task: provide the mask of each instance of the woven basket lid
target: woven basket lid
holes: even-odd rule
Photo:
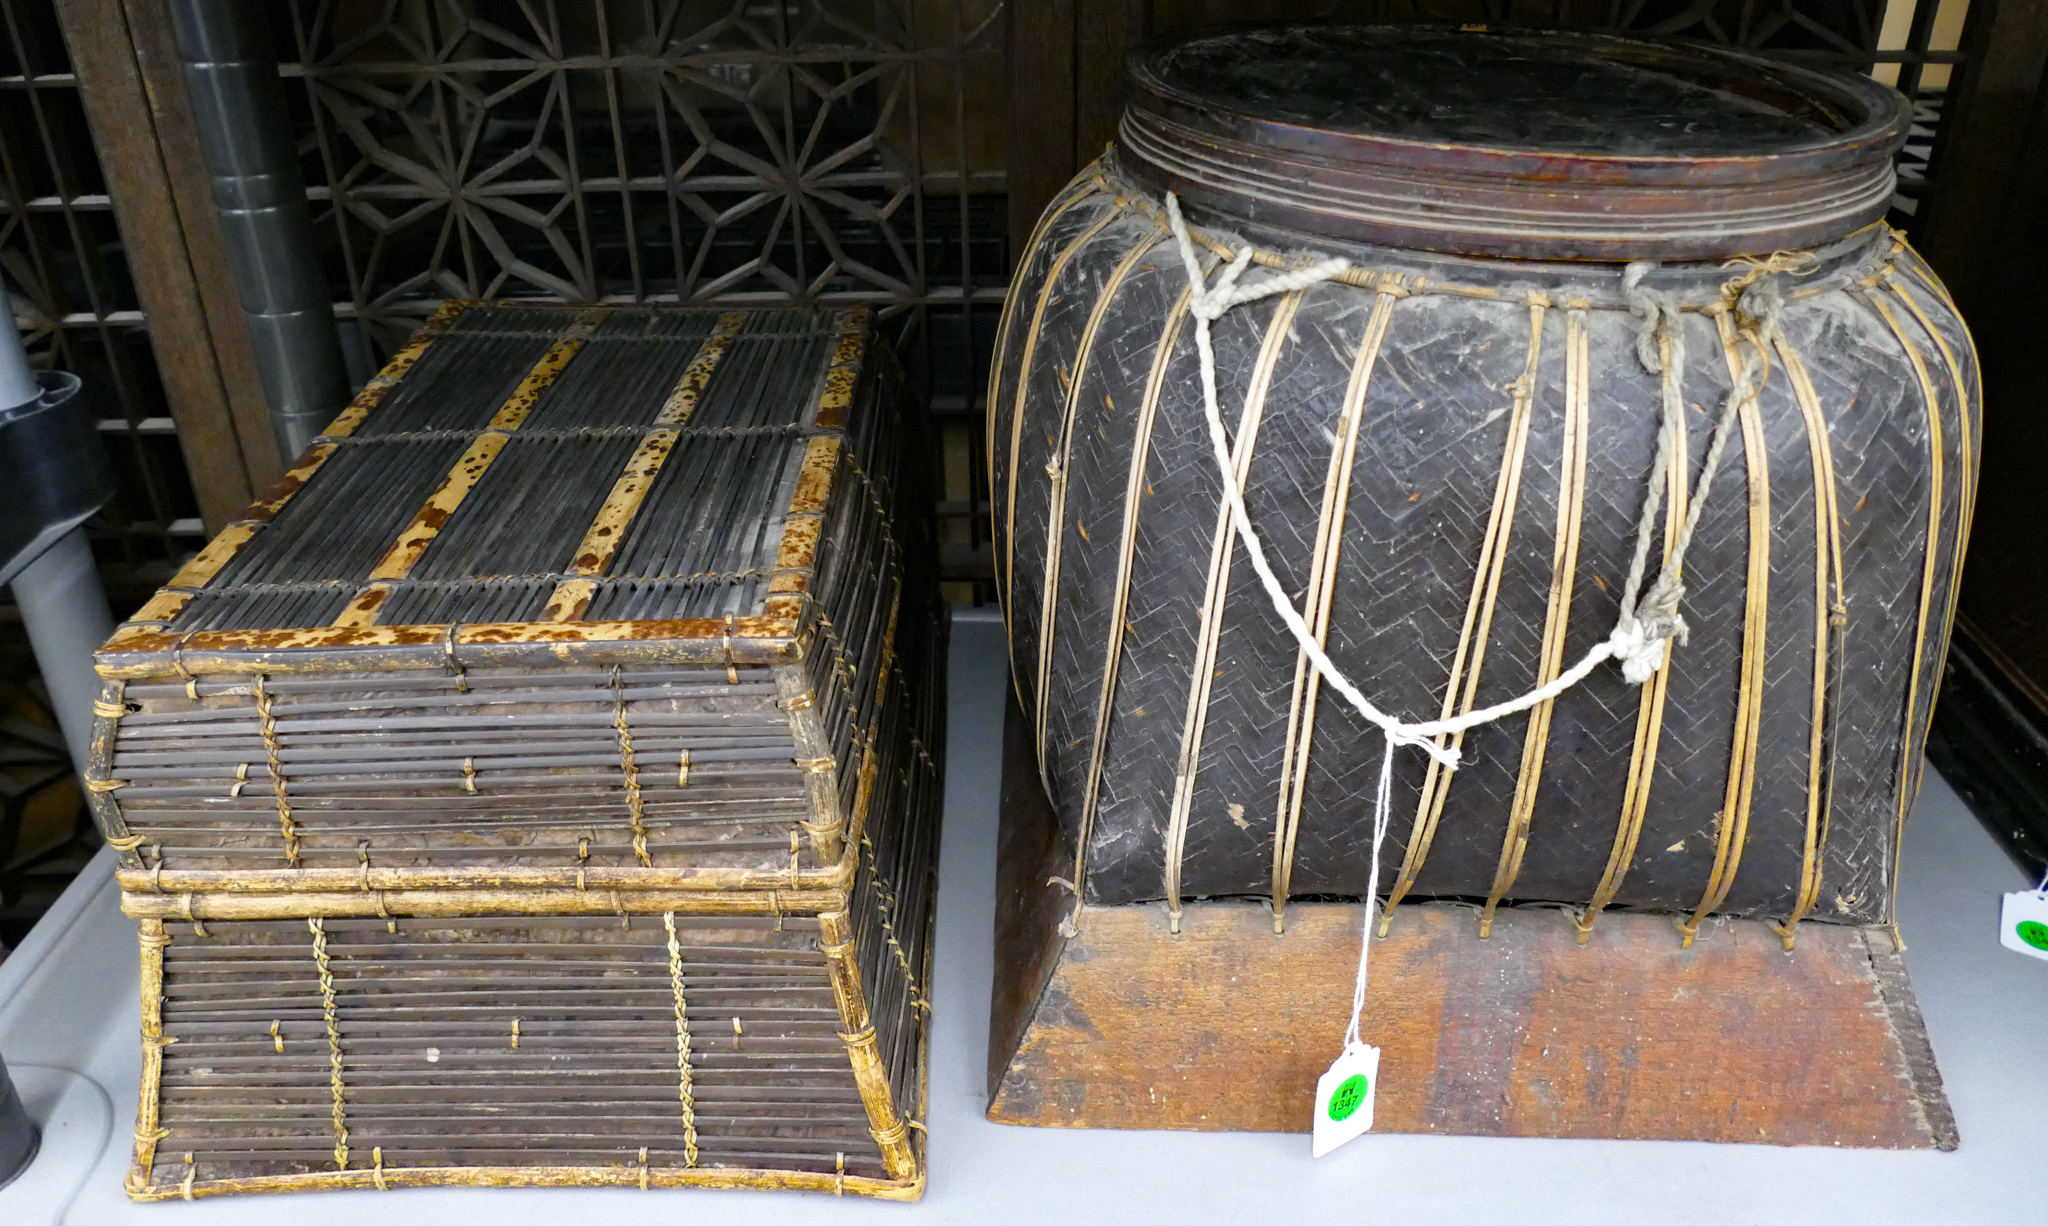
[[[1912,114],[1904,96],[1863,76],[1816,70],[1700,45],[1569,32],[1342,24],[1259,27],[1147,42],[1126,59],[1129,101],[1120,127],[1120,165],[1153,186],[1178,192],[1190,204],[1263,224],[1396,246],[1481,255],[1586,260],[1705,259],[1813,246],[1844,236],[1883,217],[1894,190],[1893,156],[1905,138]]]

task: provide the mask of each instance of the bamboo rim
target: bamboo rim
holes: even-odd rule
[[[323,918],[472,918],[494,914],[530,917],[676,914],[735,917],[810,916],[844,909],[848,893],[840,890],[789,891],[771,890],[718,892],[662,890],[413,889],[320,893],[245,894],[220,892],[146,892],[123,887],[122,910],[133,919],[198,922],[212,921]]]
[[[176,633],[156,627],[131,624],[118,629],[94,657],[97,671],[105,679],[144,680],[203,674],[289,674],[315,672],[446,670],[449,650],[458,649],[463,667],[517,666],[700,664],[777,664],[801,660],[814,633],[808,592],[770,595],[760,616],[733,619],[705,618],[591,622],[537,622],[348,627]]]
[[[666,1168],[630,1166],[465,1167],[383,1167],[354,1170],[194,1181],[189,1185],[146,1185],[132,1171],[124,1188],[129,1198],[143,1203],[235,1194],[305,1192],[449,1186],[482,1187],[637,1187],[647,1189],[702,1188],[790,1190],[859,1195],[878,1199],[909,1202],[921,1199],[927,1178],[921,1160],[916,1175],[903,1179],[752,1168]]]

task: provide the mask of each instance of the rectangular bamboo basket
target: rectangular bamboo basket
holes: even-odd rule
[[[864,309],[735,311],[450,304],[360,395],[268,497],[227,528],[104,646],[88,787],[96,816],[120,854],[125,909],[143,921],[146,1080],[131,1193],[145,1198],[246,1190],[444,1183],[745,1184],[915,1196],[922,1179],[921,1147],[906,1130],[919,1109],[925,937],[934,896],[942,644],[914,470],[898,462],[918,441],[897,368]],[[491,1096],[558,1056],[641,1106],[555,1096],[564,1116],[492,1132],[508,1107]],[[830,1001],[833,1060],[773,999]],[[487,1017],[540,1035],[499,1052],[470,1022]],[[690,1124],[694,1051],[721,1107]],[[474,1076],[418,1062],[426,1047],[462,1053]],[[684,1018],[699,990],[729,1009],[709,1023]],[[406,985],[448,979],[413,1008]],[[585,1028],[583,1003],[624,1029]],[[645,1097],[667,1078],[670,1112]]]

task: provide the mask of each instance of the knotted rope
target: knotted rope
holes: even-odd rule
[[[1766,345],[1777,329],[1783,301],[1774,273],[1811,271],[1806,252],[1746,265],[1747,271],[1723,287],[1749,325],[1750,349],[1720,410],[1682,527],[1648,592],[1642,588],[1673,449],[1685,428],[1681,387],[1684,358],[1677,299],[1641,286],[1653,263],[1630,264],[1622,283],[1638,332],[1638,357],[1648,372],[1663,375],[1662,426],[1614,631],[1553,680],[1513,699],[1449,718],[1409,722],[1379,709],[1331,660],[1278,579],[1251,525],[1220,412],[1211,328],[1231,307],[1308,288],[1348,272],[1350,263],[1339,256],[1273,275],[1249,286],[1238,283],[1257,253],[1246,244],[1209,286],[1175,194],[1166,194],[1167,217],[1187,274],[1207,427],[1231,525],[1275,611],[1322,678],[1384,735],[1384,746],[1376,796],[1366,922],[1346,1047],[1361,1046],[1358,1030],[1367,984],[1371,926],[1378,901],[1380,854],[1390,817],[1393,751],[1404,744],[1422,749],[1449,771],[1460,764],[1460,750],[1437,740],[1535,708],[1572,689],[1607,660],[1620,660],[1627,681],[1643,685],[1666,663],[1669,642],[1686,643],[1688,627],[1677,611],[1684,594],[1682,566],[1741,406],[1755,395],[1767,374]]]

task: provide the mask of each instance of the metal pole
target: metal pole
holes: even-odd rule
[[[14,577],[13,593],[75,770],[84,772],[100,682],[93,668],[93,653],[112,634],[113,624],[84,528],[67,533]]]
[[[266,398],[279,453],[288,466],[348,402],[350,389],[324,271],[321,265],[277,63],[262,5],[248,0],[174,0],[170,6],[202,158],[206,166]]]
[[[0,421],[7,433],[6,459],[15,498],[5,512],[28,520],[14,525],[0,557],[0,580],[10,583],[75,771],[84,772],[99,682],[93,664],[94,653],[114,627],[82,522],[112,493],[103,454],[90,422],[82,417],[76,377],[49,372],[40,380],[30,366],[10,309],[0,325]],[[8,302],[4,284],[0,284],[0,305]]]
[[[4,284],[0,288],[0,461],[0,470],[9,480],[8,500],[0,508],[0,581],[10,582],[75,771],[83,774],[91,738],[98,682],[93,663],[94,651],[112,631],[112,621],[82,524],[111,494],[110,474],[93,425],[83,414],[77,377],[54,371],[38,376],[28,363]],[[0,1187],[9,1183],[33,1162],[41,1141],[0,1059]]]
[[[4,1059],[0,1059],[0,1187],[7,1185],[33,1161],[39,1148],[40,1136],[7,1072]]]
[[[0,409],[13,410],[37,400],[42,396],[43,390],[28,362],[24,346],[21,342],[4,281],[0,281],[0,304],[5,304],[4,334],[0,334]]]

